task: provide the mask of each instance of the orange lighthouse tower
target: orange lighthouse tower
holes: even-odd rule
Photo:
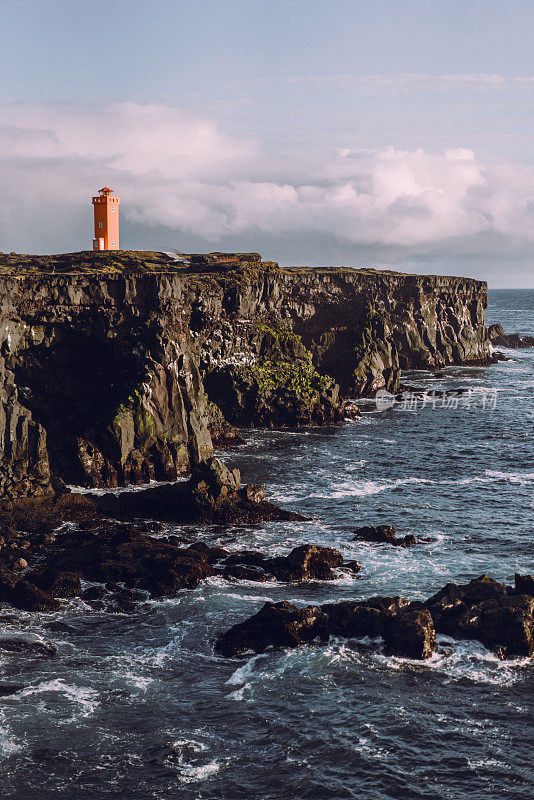
[[[94,213],[94,227],[93,250],[119,250],[119,212],[120,198],[112,194],[113,190],[106,187],[99,190],[99,196],[92,198]]]

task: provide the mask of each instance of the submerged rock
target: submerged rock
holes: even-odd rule
[[[0,650],[11,653],[34,656],[45,658],[51,658],[56,655],[57,651],[56,647],[49,643],[35,642],[19,639],[0,639]]]

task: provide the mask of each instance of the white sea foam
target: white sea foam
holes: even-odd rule
[[[80,717],[87,717],[95,711],[99,704],[98,699],[99,695],[97,691],[89,687],[70,685],[59,679],[50,680],[42,682],[36,686],[27,687],[18,693],[18,697],[23,698],[35,695],[51,693],[60,693],[68,700],[80,706],[80,712],[75,716]]]
[[[396,489],[400,487],[413,485],[458,486],[467,486],[473,484],[487,484],[502,481],[523,485],[531,483],[534,479],[534,473],[504,472],[485,470],[483,474],[470,476],[454,479],[444,479],[436,480],[414,476],[408,476],[391,480],[387,479],[379,480],[350,480],[336,483],[332,491],[319,491],[311,494],[303,488],[301,493],[285,494],[281,492],[274,492],[277,502],[293,502],[308,497],[319,499],[334,499],[371,496]]]
[[[205,763],[199,763],[205,760],[204,755],[208,749],[205,744],[194,740],[180,738],[174,741],[171,746],[168,756],[163,758],[163,763],[167,766],[175,769],[179,780],[184,783],[197,783],[205,780],[211,777],[220,770],[220,764],[217,760],[212,760]]]
[[[310,496],[320,499],[325,499],[372,495],[393,489],[400,486],[415,484],[426,484],[434,482],[425,478],[419,478],[414,476],[394,480],[375,481],[371,480],[367,481],[342,482],[337,484],[337,488],[328,493],[319,492]]]
[[[243,665],[235,670],[230,677],[225,683],[225,685],[232,686],[238,686],[246,683],[248,679],[256,669],[259,662],[268,656],[265,654],[260,654],[251,658]]]
[[[510,686],[523,680],[526,673],[532,669],[532,661],[527,658],[517,658],[503,661],[477,641],[457,640],[441,635],[438,638],[438,648],[431,658],[424,661],[395,657],[390,657],[377,653],[372,657],[382,665],[394,670],[401,670],[407,667],[429,669],[441,672],[446,683],[467,680],[475,683],[499,686]]]
[[[6,711],[5,709],[0,709],[0,755],[6,757],[21,751],[24,747],[24,742],[13,735],[9,730]]]
[[[68,488],[72,491],[81,494],[93,494],[97,496],[101,496],[111,494],[118,495],[127,492],[138,492],[150,488],[154,488],[174,483],[187,481],[189,477],[177,477],[176,481],[157,481],[153,480],[144,484],[129,485],[120,487],[108,488],[90,488],[74,485],[69,485]]]
[[[477,641],[457,641],[444,636],[438,636],[438,649],[429,659],[423,660],[384,655],[382,638],[371,639],[367,637],[355,640],[332,638],[326,646],[314,645],[283,651],[270,650],[266,653],[251,658],[231,675],[225,685],[239,687],[228,695],[228,699],[243,700],[247,694],[253,696],[255,687],[280,678],[289,670],[296,669],[304,674],[313,674],[326,678],[332,670],[350,671],[373,668],[389,671],[415,670],[419,672],[431,671],[440,672],[445,683],[465,681],[496,686],[510,686],[523,681],[527,674],[532,674],[532,661],[526,657],[503,661]]]

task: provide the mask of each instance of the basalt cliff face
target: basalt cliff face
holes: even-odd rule
[[[75,485],[110,486],[173,479],[213,454],[213,443],[232,441],[232,425],[298,426],[343,420],[345,398],[372,394],[379,388],[398,389],[401,368],[438,368],[452,364],[488,363],[491,359],[484,318],[487,299],[485,283],[463,278],[407,275],[373,270],[281,268],[255,254],[172,257],[162,253],[112,252],[42,256],[0,255],[0,496],[22,497],[52,492],[55,476]]]

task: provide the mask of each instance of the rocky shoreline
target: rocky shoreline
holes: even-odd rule
[[[76,597],[95,610],[129,613],[149,598],[173,597],[184,590],[196,588],[202,580],[216,575],[228,581],[278,582],[333,581],[339,573],[358,574],[361,564],[345,559],[338,549],[307,544],[295,547],[286,555],[273,555],[251,550],[230,551],[200,540],[185,546],[178,536],[158,534],[158,522],[136,523],[138,517],[195,523],[220,524],[303,519],[267,502],[262,486],[241,486],[239,471],[231,471],[216,458],[197,467],[188,482],[114,496],[92,496],[65,492],[52,500],[39,498],[30,510],[31,501],[21,501],[1,513],[4,540],[0,570],[0,601],[20,610],[47,613],[59,611],[63,600]],[[214,644],[216,652],[225,657],[239,657],[271,647],[293,647],[316,640],[326,642],[331,636],[355,639],[381,637],[387,654],[414,659],[428,659],[436,650],[436,632],[458,639],[476,639],[503,658],[534,656],[534,575],[516,575],[513,588],[483,576],[464,585],[449,584],[424,602],[395,597],[379,597],[300,608],[289,602],[268,603],[254,616],[222,633]],[[363,541],[409,547],[417,543],[412,535],[397,539],[391,526],[357,528],[355,538]],[[3,638],[0,644],[15,653],[36,655],[22,640]],[[58,529],[58,520],[76,522],[76,528]],[[15,526],[26,528],[22,541]],[[55,653],[47,651],[37,655],[52,657]],[[94,584],[83,590],[82,581]]]
[[[304,519],[269,502],[261,485],[241,483],[241,475],[213,457],[214,446],[237,446],[242,440],[235,426],[292,427],[341,423],[346,417],[359,418],[357,399],[385,388],[399,398],[401,368],[437,370],[452,364],[486,364],[499,360],[490,345],[531,347],[523,337],[506,336],[499,325],[485,332],[486,285],[467,279],[343,269],[283,269],[255,254],[191,256],[178,264],[162,254],[120,253],[41,257],[0,258],[0,294],[3,298],[0,325],[0,431],[3,448],[0,464],[0,601],[23,611],[54,613],[67,598],[78,598],[95,610],[129,613],[149,598],[173,597],[214,575],[229,581],[277,582],[332,581],[341,573],[356,575],[362,566],[336,549],[305,543],[280,556],[247,549],[231,552],[200,539],[190,544],[158,530],[158,523],[228,526]],[[299,608],[289,602],[267,603],[256,615],[221,633],[214,646],[226,658],[335,637],[381,639],[388,654],[415,659],[428,659],[436,649],[436,634],[478,640],[504,658],[534,655],[534,577],[517,575],[514,588],[484,576],[460,587],[450,583],[423,603],[396,597],[378,597]],[[355,540],[408,548],[420,543],[411,533],[398,538],[390,525],[360,527],[353,532]],[[156,480],[162,485],[118,493],[70,492],[66,482],[94,489],[141,484]],[[21,655],[32,652],[23,641],[3,637],[0,647]],[[37,655],[53,657],[46,647]]]

